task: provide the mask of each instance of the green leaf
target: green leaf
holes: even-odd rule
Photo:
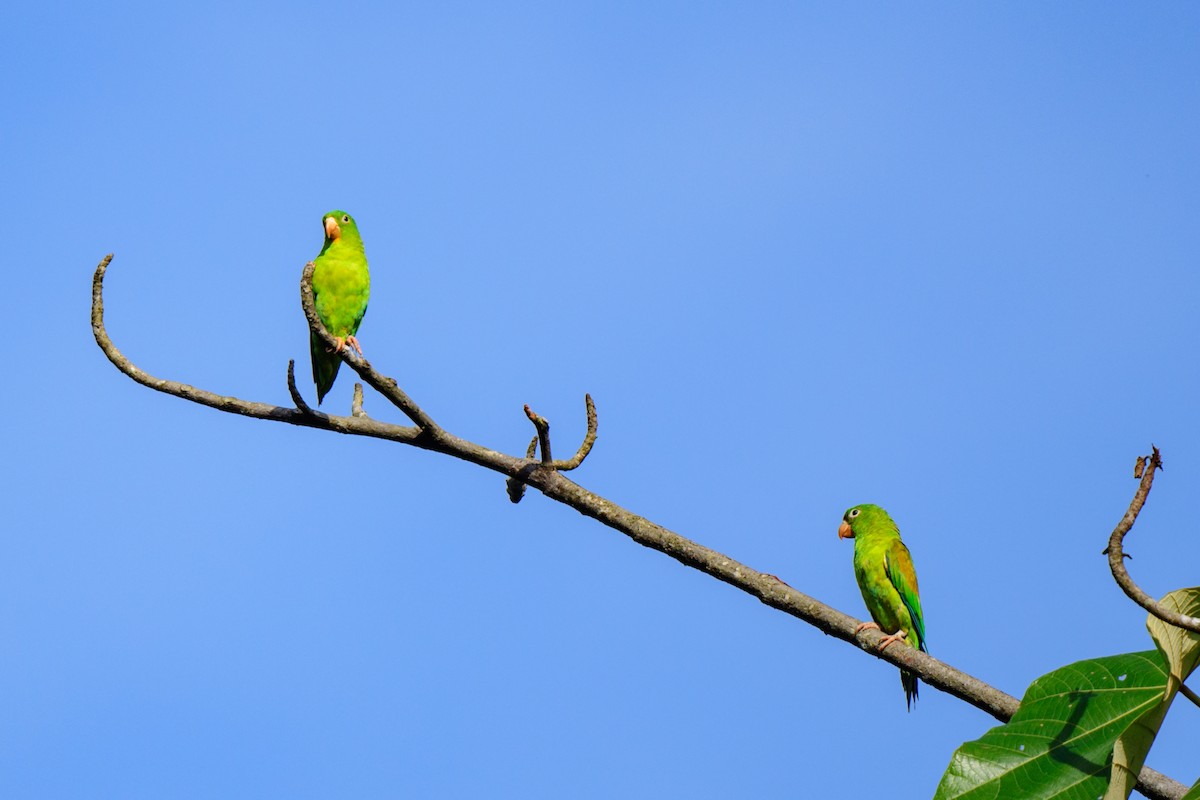
[[[1200,781],[1197,781],[1185,795],[1180,800],[1200,800]]]
[[[1169,624],[1149,614],[1147,621],[1147,627],[1159,648],[1167,658],[1175,691],[1178,691],[1178,684],[1184,682],[1200,661],[1200,635]],[[1188,616],[1200,617],[1200,586],[1172,591],[1159,602],[1166,608]]]
[[[1166,659],[1169,671],[1167,686],[1158,704],[1140,717],[1121,735],[1115,745],[1111,781],[1104,800],[1123,800],[1129,797],[1136,783],[1136,777],[1142,766],[1170,705],[1183,681],[1191,674],[1200,659],[1200,635],[1169,624],[1152,615],[1148,615],[1147,628]],[[1190,616],[1200,616],[1200,587],[1176,590],[1159,601],[1165,608]]]
[[[981,800],[1055,798],[1066,800],[1095,800],[1105,793],[1111,766],[1111,757],[1115,741],[1130,724],[1160,703],[1168,682],[1168,663],[1158,649],[1081,661],[1056,670],[1033,681],[1011,721],[958,748],[940,782],[934,800]]]

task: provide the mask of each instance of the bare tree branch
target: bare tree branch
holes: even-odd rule
[[[1179,692],[1185,696],[1197,706],[1200,707],[1200,696],[1185,684],[1181,684],[1180,687]]]
[[[1128,509],[1112,533],[1103,554],[1107,554],[1110,568],[1115,580],[1125,594],[1160,620],[1187,630],[1200,633],[1200,618],[1185,615],[1164,607],[1135,583],[1129,575],[1123,560],[1129,555],[1123,552],[1123,539],[1133,526],[1149,494],[1156,471],[1163,469],[1159,449],[1152,445],[1152,454],[1148,457],[1139,457],[1135,470],[1135,476],[1140,473],[1140,483]]]
[[[509,456],[455,436],[441,428],[388,377],[381,374],[345,348],[341,358],[369,384],[413,421],[417,427],[392,425],[363,416],[338,417],[299,407],[292,409],[221,396],[177,382],[156,378],[135,367],[112,343],[103,325],[103,278],[112,257],[111,253],[98,264],[93,283],[92,327],[97,343],[116,367],[137,382],[162,392],[231,413],[292,424],[395,441],[452,456],[497,471],[622,533],[643,546],[662,552],[684,565],[706,573],[873,656],[916,673],[927,684],[963,700],[1002,721],[1009,721],[1019,704],[1017,699],[966,673],[908,646],[892,646],[881,652],[875,648],[884,634],[872,629],[855,634],[859,621],[790,587],[772,575],[751,568],[634,513],[574,483],[558,470],[580,464],[594,443],[596,426],[594,405],[588,397],[588,435],[576,456],[566,462],[550,462],[548,445],[543,447],[542,460],[533,460],[532,442],[526,459]],[[1139,774],[1139,790],[1153,800],[1179,800],[1187,789],[1182,784],[1145,767]],[[302,303],[311,328],[331,348],[335,344],[318,319],[311,298],[311,262],[304,270],[301,285]],[[509,494],[513,497],[513,480],[509,481]]]

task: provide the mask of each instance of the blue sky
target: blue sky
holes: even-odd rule
[[[927,687],[910,715],[894,669],[536,494],[510,506],[501,477],[420,450],[236,418],[145,390],[113,370],[92,341],[87,317],[92,269],[115,250],[106,291],[110,334],[148,372],[248,399],[287,404],[286,360],[309,369],[297,276],[321,245],[321,214],[338,207],[356,214],[371,264],[374,293],[359,336],[368,356],[453,433],[518,454],[532,433],[522,403],[549,417],[560,452],[582,437],[585,391],[600,409],[599,443],[575,479],[610,499],[860,618],[865,614],[836,525],[848,505],[876,501],[896,517],[917,563],[932,654],[1018,696],[1034,677],[1077,659],[1150,648],[1143,615],[1116,590],[1100,551],[1133,492],[1133,458],[1159,444],[1167,466],[1128,545],[1134,577],[1155,595],[1200,582],[1190,510],[1200,484],[1196,357],[1200,199],[1200,9],[1184,4],[799,5],[783,4],[47,5],[7,19],[0,48],[6,86],[0,128],[10,260],[8,310],[17,320],[6,387],[5,528],[0,547],[0,793],[7,797],[662,797],[931,795],[955,747],[993,724],[986,715]],[[1148,762],[1181,781],[1196,781],[1200,709],[1177,705]],[[353,382],[344,370],[325,408],[346,411]],[[399,418],[368,391],[368,413]]]

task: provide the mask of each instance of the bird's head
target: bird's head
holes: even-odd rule
[[[346,238],[353,240],[360,240],[354,219],[346,212],[339,210],[334,210],[324,214],[323,223],[325,234],[326,246],[339,239]]]
[[[891,521],[885,510],[876,505],[872,504],[860,504],[847,510],[844,514],[838,530],[839,539],[853,538],[865,527],[884,520]]]

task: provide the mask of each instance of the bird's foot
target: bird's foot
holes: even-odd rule
[[[346,338],[345,343],[353,348],[359,357],[362,358],[363,352],[359,343],[355,336],[351,335]]]
[[[881,651],[891,644],[897,641],[902,641],[906,639],[907,633],[902,629],[894,633],[884,637],[877,646],[877,650]]]
[[[878,624],[872,621],[868,622],[864,622],[858,625],[854,631],[855,636],[865,630],[871,629],[878,630],[880,629]]]
[[[339,353],[345,348],[346,344],[346,339],[339,337],[334,337],[335,345],[331,351],[328,347],[326,350],[328,352]]]

